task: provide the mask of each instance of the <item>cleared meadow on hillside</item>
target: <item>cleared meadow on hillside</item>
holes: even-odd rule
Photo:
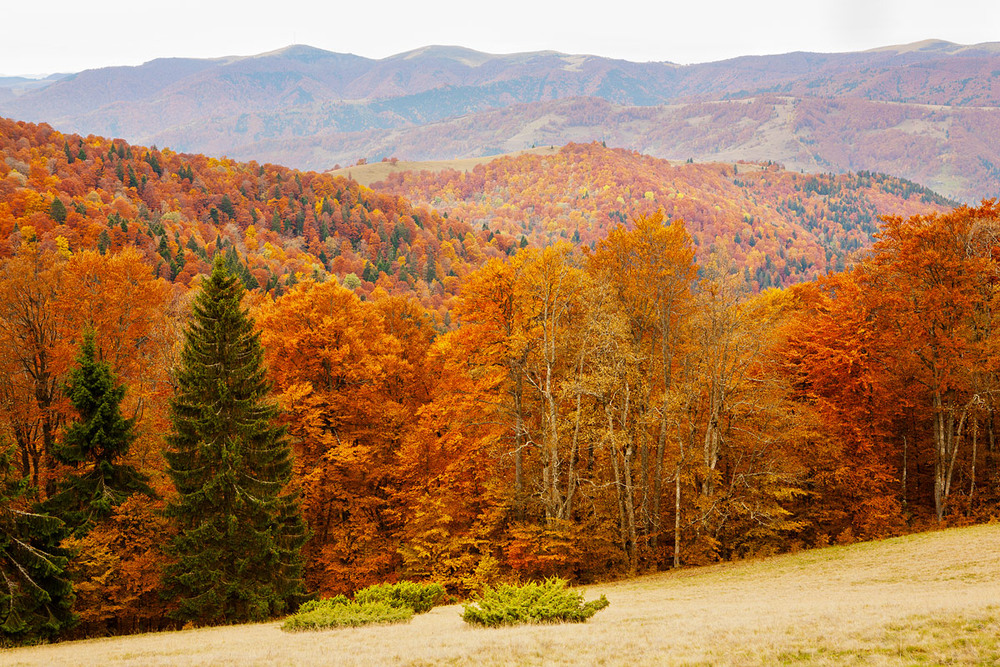
[[[369,164],[355,165],[327,171],[329,175],[349,177],[366,187],[384,180],[391,174],[395,172],[414,171],[427,171],[438,172],[450,169],[461,171],[471,171],[476,165],[487,163],[502,157],[520,155],[526,153],[544,155],[558,152],[559,148],[546,146],[510,153],[470,158],[459,158],[451,160],[421,161],[374,162]]]
[[[605,593],[612,604],[586,624],[487,629],[468,627],[460,619],[461,606],[439,607],[405,625],[287,634],[275,623],[200,629],[0,651],[0,665],[362,665],[385,664],[417,665],[736,664],[1000,664],[1000,524],[912,535],[878,542],[813,550],[772,558],[645,576],[633,580],[586,587],[586,600]]]

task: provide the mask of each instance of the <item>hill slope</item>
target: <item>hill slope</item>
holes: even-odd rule
[[[570,144],[554,153],[547,150],[503,157],[474,167],[471,171],[390,171],[386,181],[372,186],[438,209],[475,227],[543,243],[562,238],[589,245],[605,237],[611,228],[662,208],[669,218],[684,218],[703,262],[712,250],[723,250],[757,287],[787,285],[843,267],[851,252],[870,244],[881,214],[909,215],[949,209],[949,201],[911,182],[876,174],[808,175],[787,171],[774,164],[677,164],[619,149],[609,149],[597,144]]]
[[[0,651],[0,657],[17,665],[74,665],[83,662],[105,665],[250,664],[258,665],[477,664],[689,664],[769,664],[797,662],[808,664],[994,664],[1000,657],[1000,528],[992,525],[935,532],[846,547],[831,547],[768,559],[655,575],[588,588],[587,598],[605,593],[612,604],[586,624],[477,630],[462,624],[459,606],[440,607],[403,625],[291,634],[281,632],[276,623],[191,630]]]
[[[213,255],[221,252],[240,264],[247,285],[278,293],[302,278],[356,275],[359,294],[371,293],[377,283],[388,292],[414,294],[429,308],[443,317],[463,275],[475,268],[483,258],[503,256],[515,241],[489,243],[461,221],[445,219],[427,208],[415,208],[399,197],[375,193],[351,180],[276,166],[236,162],[129,145],[125,141],[58,133],[50,127],[0,119],[0,258],[9,256],[26,240],[36,239],[44,250],[56,250],[62,237],[69,251],[94,248],[112,250],[135,245],[158,275],[186,286],[196,275],[209,272]],[[425,281],[428,261],[437,263],[440,280]]]
[[[789,53],[686,66],[663,63],[641,63],[551,52],[493,55],[455,47],[427,47],[376,61],[299,45],[256,56],[207,60],[159,59],[140,66],[90,70],[39,86],[0,93],[0,113],[26,120],[48,122],[65,131],[120,136],[135,142],[315,169],[391,156],[420,160],[471,157],[569,141],[607,140],[614,145],[669,158],[777,160],[793,168],[824,171],[873,170],[913,179],[966,202],[1000,194],[1000,143],[996,140],[1000,99],[1000,49],[995,43],[970,46],[931,41],[910,45],[842,54]],[[573,98],[587,100],[587,104],[566,107]]]

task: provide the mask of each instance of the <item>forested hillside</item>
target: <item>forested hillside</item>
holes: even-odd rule
[[[415,208],[399,197],[376,193],[349,180],[284,168],[132,146],[123,141],[61,134],[47,126],[0,120],[0,256],[11,257],[24,243],[36,241],[44,251],[97,250],[104,254],[133,246],[155,275],[186,288],[194,276],[208,272],[214,254],[224,252],[249,289],[260,287],[276,296],[302,278],[325,280],[328,274],[347,280],[363,296],[379,286],[388,292],[414,294],[442,320],[461,277],[477,266],[483,258],[504,255],[516,241],[502,236],[487,243],[486,235],[426,208]]]
[[[559,575],[582,582],[989,520],[1000,508],[1000,454],[995,443],[1000,213],[994,203],[942,212],[932,193],[874,174],[824,179],[757,166],[692,165],[707,203],[687,208],[688,192],[657,178],[617,183],[614,170],[646,159],[596,146],[570,146],[544,168],[519,175],[552,196],[530,205],[553,222],[552,244],[520,247],[519,236],[456,220],[340,178],[141,147],[3,120],[0,210],[0,637],[13,642],[259,619],[288,610],[306,595],[332,595],[390,579],[436,580],[461,597],[498,581]],[[742,207],[771,189],[783,206],[831,237],[861,242],[861,217],[890,206],[876,242],[852,268],[792,287],[764,289],[737,263],[745,232],[782,260],[802,234],[776,235],[788,219],[736,230],[742,241],[711,248],[707,222],[687,224],[680,217],[723,208],[727,192],[743,192]],[[441,198],[465,198],[503,209],[502,195],[484,188],[487,169],[450,180]],[[580,180],[574,157],[606,152],[607,183]],[[582,246],[560,240],[563,216],[579,222]],[[271,571],[290,572],[276,592],[267,578]],[[866,200],[847,188],[861,183]]]
[[[794,173],[774,164],[681,164],[593,144],[569,144],[554,154],[501,157],[462,173],[457,170],[392,172],[385,182],[372,185],[378,190],[391,192],[446,212],[471,224],[545,245],[561,238],[592,247],[614,228],[638,216],[663,211],[668,219],[683,219],[701,260],[706,262],[712,253],[724,253],[743,271],[746,282],[755,289],[789,285],[845,268],[853,252],[870,246],[881,215],[889,211],[902,216],[944,210],[954,204],[923,187],[901,179],[867,172],[843,175]]]

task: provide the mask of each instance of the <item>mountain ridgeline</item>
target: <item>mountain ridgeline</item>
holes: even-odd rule
[[[456,158],[508,152],[536,145],[599,140],[667,159],[778,161],[806,171],[878,171],[912,179],[956,199],[971,202],[1000,193],[1000,145],[997,141],[1000,49],[995,43],[970,46],[930,41],[863,52],[834,54],[794,53],[684,66],[667,63],[636,63],[593,56],[546,52],[494,55],[457,47],[428,47],[378,60],[298,45],[256,56],[209,59],[158,59],[137,67],[112,67],[53,78],[44,84],[0,86],[0,114],[25,120],[49,122],[60,130],[122,137],[132,142],[316,169],[393,156],[416,160]]]

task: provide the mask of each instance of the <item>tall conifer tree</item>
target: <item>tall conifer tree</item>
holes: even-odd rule
[[[62,442],[53,453],[59,463],[85,468],[83,472],[67,474],[59,484],[59,491],[44,503],[44,509],[62,519],[77,536],[88,532],[96,522],[109,516],[114,508],[134,493],[153,495],[146,478],[132,466],[120,462],[135,439],[135,419],[126,419],[121,415],[120,404],[126,393],[125,386],[117,383],[109,364],[97,359],[93,332],[86,332],[66,390],[80,418],[67,428]]]
[[[27,500],[30,491],[26,480],[16,474],[7,451],[0,450],[0,647],[9,642],[18,643],[54,636],[74,623],[75,619],[72,613],[73,589],[65,574],[68,561],[67,552],[57,546],[66,533],[63,523],[59,519],[29,510]]]
[[[228,271],[220,255],[194,303],[193,318],[189,324],[177,374],[177,389],[171,404],[172,432],[167,439],[167,471],[179,495],[168,503],[167,512],[180,531],[168,549],[177,561],[166,570],[166,588],[179,602],[178,618],[203,623],[231,623],[263,619],[282,613],[300,601],[304,593],[300,550],[307,537],[296,494],[286,490],[292,471],[291,451],[283,427],[276,426],[277,407],[267,399],[269,390],[260,342],[246,311],[239,306],[245,290],[240,280]]]

